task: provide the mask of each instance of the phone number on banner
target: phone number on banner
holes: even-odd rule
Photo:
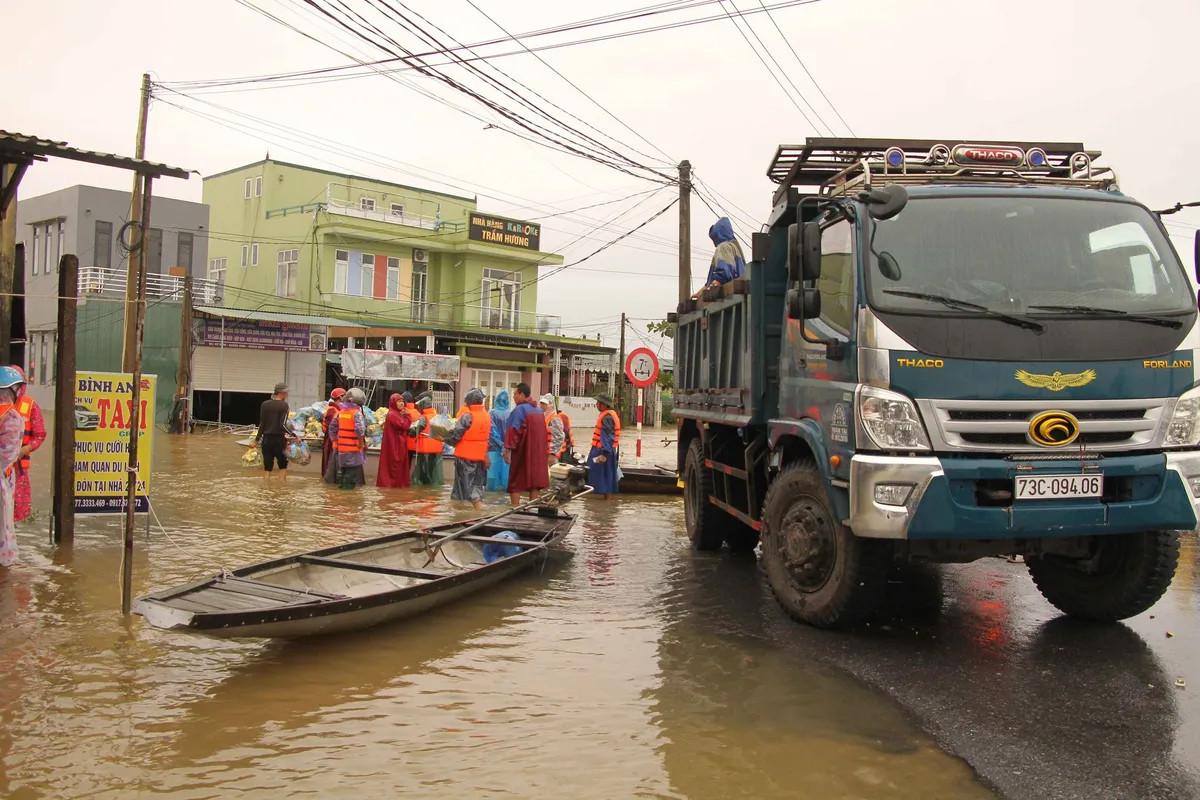
[[[80,498],[76,497],[74,501],[74,509],[76,513],[108,513],[125,512],[127,505],[127,497],[86,497]],[[149,509],[148,497],[140,496],[135,499],[134,509],[136,513],[147,513]]]

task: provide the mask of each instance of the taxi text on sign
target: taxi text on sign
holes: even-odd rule
[[[124,511],[126,503],[132,396],[132,376],[128,374],[100,372],[78,372],[75,396],[75,446],[74,469],[76,513],[118,513]],[[141,382],[136,499],[135,510],[144,513],[149,510],[150,466],[154,427],[156,375],[142,375]]]

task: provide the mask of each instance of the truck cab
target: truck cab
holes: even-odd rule
[[[1066,614],[1097,620],[1123,619],[1148,609],[1166,592],[1178,559],[1178,531],[1197,528],[1200,488],[1200,392],[1197,388],[1197,296],[1158,216],[1118,190],[1115,175],[1081,144],[842,139],[809,139],[804,145],[780,146],[767,173],[779,186],[766,232],[755,235],[746,278],[681,303],[676,315],[675,410],[688,533],[696,549],[760,550],[772,591],[792,617],[824,628],[860,622],[878,606],[893,566],[906,561],[964,562],[988,556],[1021,555],[1044,598]]]

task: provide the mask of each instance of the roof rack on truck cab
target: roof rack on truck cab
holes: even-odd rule
[[[779,145],[766,175],[779,186],[773,201],[778,204],[791,187],[816,187],[818,195],[839,196],[888,183],[911,185],[952,182],[963,183],[1048,185],[1100,189],[1115,189],[1117,178],[1112,168],[1093,166],[1093,160],[1101,155],[1099,151],[1087,151],[1081,143],[987,142],[955,140],[928,140],[845,138],[807,138],[804,145]]]

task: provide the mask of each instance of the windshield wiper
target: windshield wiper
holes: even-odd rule
[[[1182,321],[1164,318],[1146,314],[1132,314],[1124,310],[1081,305],[1031,305],[1026,308],[1041,310],[1086,313],[1101,316],[1121,318],[1127,320],[1177,329],[1182,328]]]
[[[951,308],[978,312],[982,315],[1000,320],[1009,324],[1030,330],[1038,334],[1044,333],[1045,326],[1035,320],[1010,314],[965,300],[943,295],[903,290],[883,289],[882,292],[886,294],[941,303]]]

